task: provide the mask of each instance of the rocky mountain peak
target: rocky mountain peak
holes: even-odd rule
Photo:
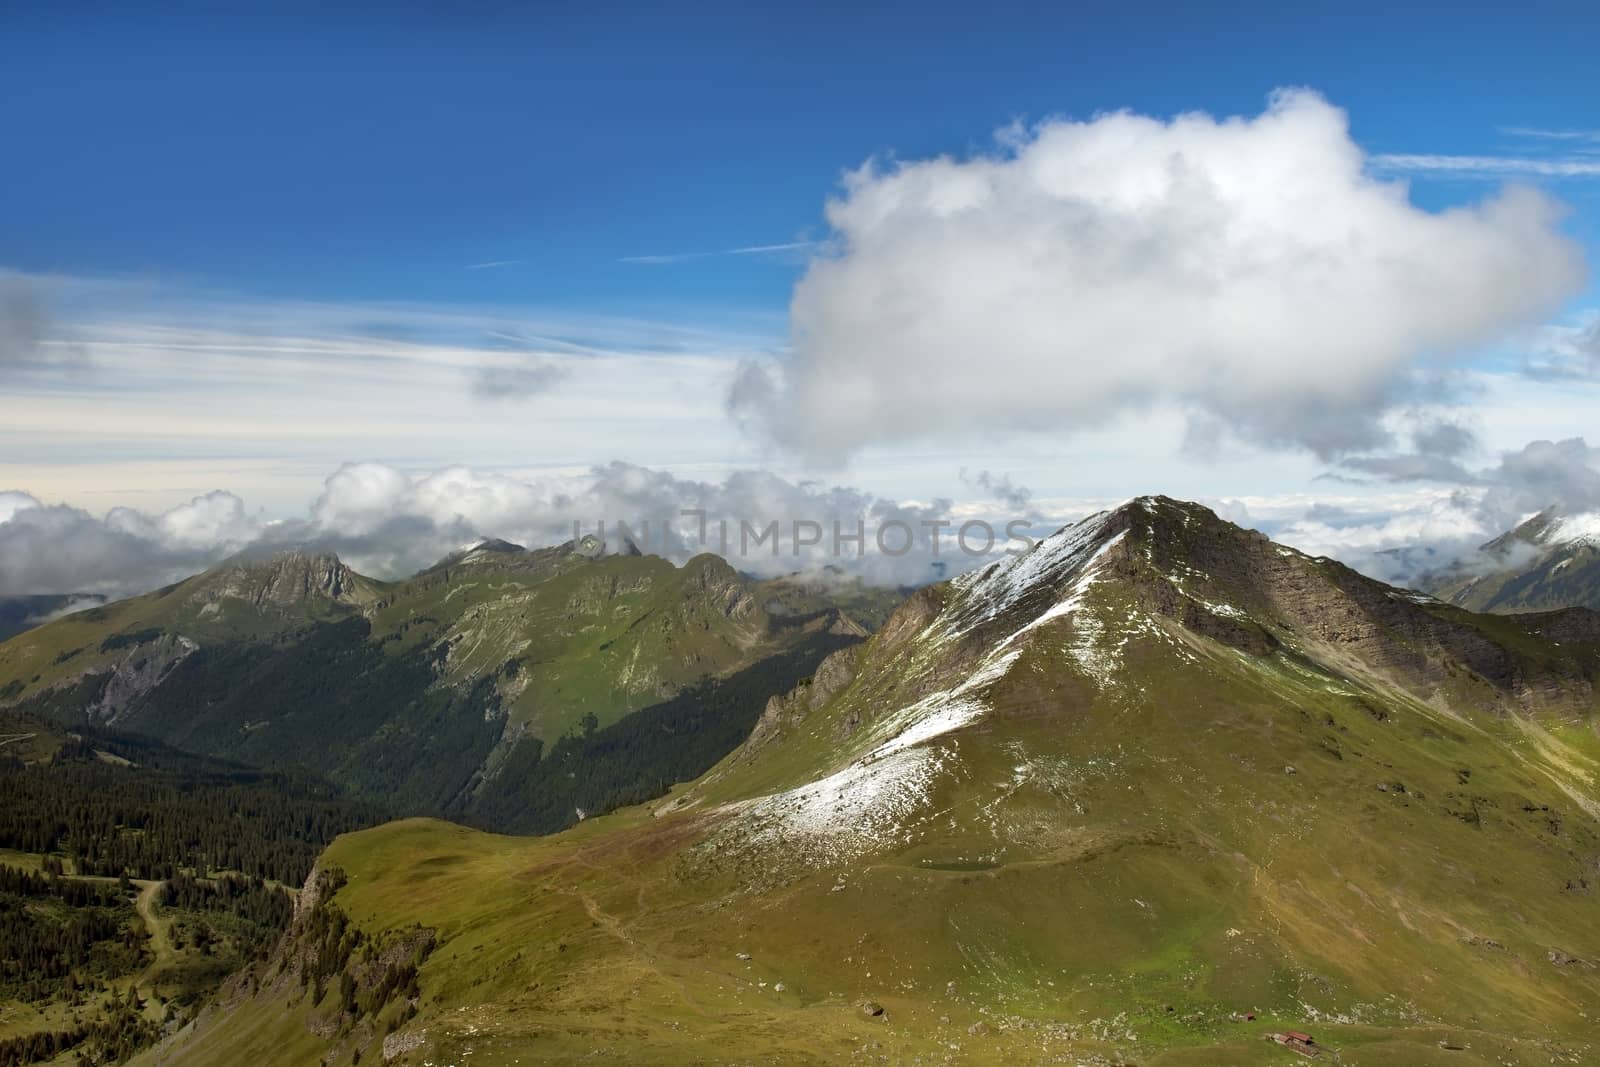
[[[472,543],[448,555],[427,570],[433,571],[460,566],[475,566],[490,565],[510,561],[526,555],[528,550],[523,546],[498,538],[485,538]]]
[[[524,546],[497,538],[485,538],[463,549],[462,555],[520,554],[526,551]]]
[[[1569,512],[1559,506],[1553,505],[1536,513],[1505,533],[1481,546],[1482,551],[1497,556],[1505,556],[1524,546],[1533,546],[1541,548],[1557,548],[1574,544],[1600,544],[1600,512]]]
[[[1299,553],[1274,545],[1262,534],[1233,525],[1202,505],[1159,496],[1143,496],[1061,528],[1023,553],[1009,555],[976,572],[953,580],[950,587],[958,602],[951,607],[964,618],[961,629],[972,629],[996,620],[1014,627],[1043,617],[1054,618],[1075,611],[1091,574],[1094,582],[1110,582],[1138,591],[1140,600],[1168,606],[1183,589],[1208,596],[1228,586],[1241,593],[1253,584],[1263,555]]]
[[[1600,513],[1588,512],[1587,513],[1563,514],[1557,516],[1551,524],[1543,543],[1568,545],[1577,544],[1592,546],[1600,545]]]
[[[1560,510],[1553,506],[1542,510],[1511,529],[1481,546],[1482,551],[1497,555],[1501,555],[1521,545],[1544,545],[1549,543],[1561,524]]]
[[[364,579],[331,552],[289,547],[267,555],[238,556],[198,578],[193,600],[214,605],[224,599],[239,599],[258,607],[289,607],[308,602],[321,601],[360,603],[370,599]]]

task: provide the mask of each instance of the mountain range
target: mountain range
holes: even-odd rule
[[[294,921],[272,957],[235,976],[203,1012],[136,1062],[193,1064],[827,1063],[1280,1064],[1296,1051],[1345,1064],[1578,1064],[1600,1059],[1600,736],[1596,730],[1600,616],[1585,609],[1486,615],[1377,581],[1231,525],[1200,506],[1149,496],[1065,528],[1024,554],[910,595],[868,639],[841,643],[765,703],[743,742],[671,794],[537,838],[500,837],[434,819],[406,819],[338,838],[299,892]],[[672,665],[722,663],[838,619],[778,626],[731,573],[707,561],[672,573],[641,559],[573,561],[570,545],[544,580],[461,559],[447,573],[485,566],[483,579],[418,576],[411,592],[362,584],[316,564],[318,626],[364,626],[383,654],[433,654],[438,681],[491,685],[507,722],[570,723],[548,703],[579,684],[612,717],[641,702],[627,666],[670,640]],[[549,620],[602,618],[594,631],[567,622],[550,658],[516,651],[468,609],[439,610],[460,600]],[[139,632],[176,596],[191,619],[208,610],[204,583],[119,614],[117,633]],[[648,572],[653,611],[596,610]],[[528,698],[494,666],[517,656],[543,696]],[[148,703],[105,701],[92,705],[137,723]],[[28,700],[63,684],[59,670],[24,688]],[[138,646],[176,657],[176,630]],[[115,675],[119,649],[80,652]],[[657,611],[679,612],[671,634],[650,631]],[[50,666],[43,649],[19,673]],[[235,715],[228,737],[255,733]]]
[[[708,768],[743,739],[771,693],[792,686],[829,653],[860,640],[865,630],[828,600],[825,589],[786,579],[764,584],[740,575],[718,556],[702,555],[680,567],[633,549],[611,553],[595,538],[532,551],[497,540],[474,544],[404,582],[382,582],[363,576],[329,553],[298,549],[244,556],[157,592],[67,615],[0,643],[0,705],[57,722],[141,734],[196,754],[263,768],[297,768],[325,774],[354,796],[399,812],[447,813],[501,829],[549,831],[620,803],[645,799]],[[891,594],[854,587],[847,594],[864,608]]]

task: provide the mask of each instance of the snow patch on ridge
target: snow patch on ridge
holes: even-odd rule
[[[1054,620],[1069,616],[1074,618],[1073,634],[1063,649],[1101,689],[1109,684],[1120,661],[1119,650],[1106,647],[1107,628],[1102,620],[1086,607],[1086,594],[1099,578],[1098,570],[1103,557],[1124,539],[1127,531],[1120,531],[1099,546],[1078,568],[1078,574],[1064,596],[1034,619],[1000,642],[996,649],[1004,649],[1024,635]]]
[[[1600,546],[1600,512],[1591,512],[1558,518],[1544,540],[1548,543],[1585,544]]]
[[[1085,594],[1097,579],[1096,571],[1104,555],[1124,539],[1127,531],[1120,531],[1101,545],[1081,566],[1078,576],[1063,598],[1044,611],[1036,618],[1006,638],[998,647],[1003,648],[1030,631],[1055,619],[1072,614],[1082,608]]]
[[[956,686],[927,695],[884,716],[870,728],[866,753],[839,771],[803,786],[732,805],[741,844],[782,847],[811,865],[822,866],[845,862],[878,848],[908,838],[917,817],[931,798],[934,782],[955,754],[954,743],[930,744],[978,720],[990,710],[983,693],[1010,670],[1024,650],[1024,637],[1049,622],[1073,615],[1076,630],[1066,650],[1101,687],[1110,682],[1118,651],[1101,649],[1107,627],[1086,608],[1086,594],[1096,581],[1101,561],[1126,535],[1103,536],[1111,513],[1101,513],[1040,542],[1030,553],[1006,561],[976,576],[956,580],[958,600],[949,616],[934,622],[935,644],[950,643],[982,622],[996,618],[1035,588],[1072,578],[1056,601],[994,645],[981,663]]]
[[[903,838],[929,797],[933,782],[954,752],[945,749],[903,748],[878,759],[862,759],[827,777],[799,788],[739,805],[744,840],[753,845],[782,847],[816,867],[847,862],[879,847]]]
[[[962,620],[967,623],[959,632],[965,632],[975,626],[995,618],[1012,608],[1030,591],[1097,560],[1109,545],[1097,545],[1115,512],[1105,511],[1093,515],[1042,540],[1026,553],[1008,558],[983,570],[958,577],[952,584],[965,600],[977,602],[982,608],[975,616]]]
[[[1021,650],[991,656],[958,686],[934,693],[891,714],[871,731],[880,741],[863,756],[836,773],[794,789],[734,805],[748,831],[747,840],[752,844],[782,846],[796,851],[816,866],[844,862],[905,835],[914,816],[929,799],[933,782],[953,750],[929,747],[927,743],[978,720],[989,708],[977,693],[1004,675]]]

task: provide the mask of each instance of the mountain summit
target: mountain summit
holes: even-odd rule
[[[1480,547],[1477,555],[1425,576],[1419,584],[1430,593],[1476,611],[1513,612],[1541,611],[1577,606],[1600,610],[1600,513],[1567,514],[1556,508],[1548,508]]]
[[[904,817],[926,796],[942,755],[938,738],[1050,722],[1068,730],[1087,727],[1081,709],[1106,702],[1122,716],[1137,708],[1164,724],[1162,732],[1222,729],[1183,710],[1207,695],[1241,686],[1255,695],[1274,692],[1290,707],[1302,693],[1342,698],[1368,716],[1388,722],[1391,704],[1431,715],[1450,707],[1512,718],[1534,731],[1591,715],[1600,663],[1590,656],[1552,658],[1535,644],[1553,636],[1592,647],[1600,637],[1600,615],[1578,611],[1525,620],[1517,642],[1483,618],[1370,580],[1332,560],[1309,557],[1225,522],[1202,506],[1149,496],[1063,529],[1026,553],[918,594],[892,618],[852,668],[834,664],[829,699],[790,710],[700,788],[708,798],[731,797],[768,778],[767,763],[806,768],[788,773],[792,791],[764,797],[751,810],[781,827],[754,839],[782,839],[788,851],[813,839],[822,855],[871,851],[878,826],[892,837],[905,831]],[[1308,743],[1325,756],[1345,759],[1338,716],[1328,716],[1326,735]],[[814,761],[765,757],[761,746],[786,743],[815,753]],[[1170,698],[1144,706],[1163,683],[1171,683]],[[1118,745],[1146,741],[1140,729]],[[1298,747],[1285,758],[1304,761],[1308,753]]]
[[[600,1050],[630,1062],[1278,1062],[1271,1033],[1306,1032],[1349,1064],[1586,1062],[1597,1055],[1592,1020],[1600,1014],[1600,743],[1595,728],[1600,616],[1581,610],[1512,617],[1484,616],[1371,580],[1224,522],[1201,506],[1148,496],[1063,529],[1024,554],[913,595],[867,643],[833,652],[802,684],[769,703],[747,742],[698,781],[649,808],[633,808],[547,839],[515,841],[416,820],[341,838],[321,862],[350,880],[320,900],[381,944],[421,924],[450,946],[421,967],[419,1012],[381,1042],[358,1016],[314,1052],[452,1062],[482,1048],[513,1061],[576,1062]],[[229,1062],[270,1032],[288,1045],[329,1015],[327,1005],[283,1006],[317,923],[307,920],[256,995],[178,1035],[165,1051],[192,1063]]]
[[[206,605],[212,614],[220,614],[227,600],[236,600],[255,609],[288,609],[318,601],[326,604],[363,605],[377,598],[381,584],[358,574],[331,552],[295,548],[278,550],[268,554],[247,554],[233,558],[187,584],[186,599]]]

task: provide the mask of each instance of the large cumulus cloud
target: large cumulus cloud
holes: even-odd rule
[[[1089,426],[1151,401],[1177,402],[1203,423],[1216,422],[1255,440],[1307,448],[1325,458],[1383,443],[1382,415],[1406,395],[1410,375],[1419,365],[1463,354],[1552,309],[1582,286],[1585,270],[1578,247],[1559,233],[1559,205],[1532,189],[1512,187],[1470,206],[1432,213],[1411,203],[1405,183],[1373,177],[1341,111],[1310,91],[1285,91],[1258,117],[1220,120],[1198,113],[1163,121],[1128,113],[1007,130],[989,154],[864,167],[847,176],[842,195],[827,206],[833,249],[813,262],[791,301],[794,352],[785,364],[749,364],[728,398],[735,413],[787,445],[821,459],[838,459],[874,442],[1026,428],[1053,430]]]

